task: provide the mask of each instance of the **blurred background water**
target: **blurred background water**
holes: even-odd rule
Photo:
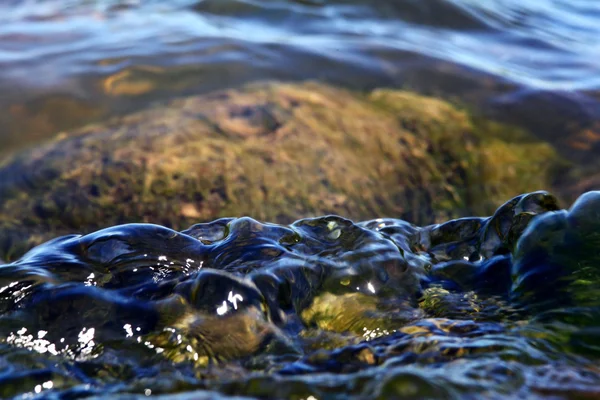
[[[595,158],[595,135],[586,135],[588,142],[564,140],[573,132],[597,128],[600,112],[600,2],[591,0],[172,0],[2,0],[0,10],[0,155],[39,141],[62,130],[142,108],[174,96],[199,93],[256,80],[292,80],[315,79],[353,88],[400,87],[459,100],[493,117],[524,125],[551,142],[560,143],[565,154],[579,160]]]

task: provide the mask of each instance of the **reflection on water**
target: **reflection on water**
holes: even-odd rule
[[[190,97],[144,114],[89,129],[99,135],[80,136],[26,153],[3,171],[12,204],[3,215],[6,232],[35,230],[30,243],[54,234],[46,223],[57,219],[61,231],[79,228],[78,221],[116,226],[83,236],[63,236],[33,249],[22,258],[0,267],[0,398],[78,398],[128,393],[142,396],[196,391],[179,398],[213,398],[242,395],[264,398],[325,399],[366,398],[595,398],[600,397],[599,342],[600,312],[598,262],[600,193],[588,192],[569,210],[560,210],[554,197],[539,191],[505,203],[491,218],[473,217],[422,227],[392,218],[355,222],[336,216],[303,219],[289,225],[265,224],[249,218],[224,218],[179,232],[154,224],[116,225],[141,211],[133,194],[169,193],[169,183],[189,185],[175,201],[154,202],[142,215],[160,215],[165,224],[208,216],[237,194],[215,179],[213,192],[186,198],[199,188],[149,151],[154,146],[176,150],[170,159],[189,167],[208,153],[204,141],[186,149],[189,132],[209,138],[214,151],[228,154],[223,165],[247,177],[255,170],[273,172],[274,156],[265,151],[264,164],[242,164],[245,148],[232,148],[233,140],[249,137],[253,154],[269,148],[252,137],[279,135],[277,122],[298,112],[315,125],[346,127],[344,118],[322,112],[330,100],[315,89],[310,94],[324,104],[311,114],[283,88],[285,106],[234,104],[219,108],[206,106],[223,100],[223,93],[201,98]],[[600,3],[583,0],[332,0],[10,0],[0,2],[0,156],[84,124],[163,103],[170,97],[202,93],[255,80],[319,80],[361,90],[391,86],[452,97],[499,118],[525,125],[573,160],[595,167],[600,149]],[[421,167],[394,161],[398,155],[434,152],[434,162],[452,160],[455,148],[472,150],[493,136],[471,141],[465,128],[433,147],[408,120],[395,121],[397,109],[380,110],[369,104],[377,118],[358,119],[364,136],[343,135],[337,150],[353,149],[329,164],[333,179],[314,178],[329,191],[339,178],[349,180],[346,168],[362,171],[362,162],[380,151],[388,158],[368,169],[389,177],[389,165],[404,167],[376,187],[389,192]],[[490,173],[501,181],[531,179],[531,169],[521,174],[516,167],[529,161],[528,149],[554,157],[552,149],[514,134],[514,143],[498,141],[495,155],[501,166]],[[432,191],[461,189],[462,174],[443,164],[432,180],[417,180],[416,187]],[[103,140],[123,137],[136,144],[146,137],[166,140],[125,147],[95,159]],[[381,138],[376,151],[355,137],[383,138],[406,128],[400,151]],[[261,187],[259,195],[242,199],[258,214],[269,191]],[[577,193],[599,184],[597,175],[578,180]],[[364,108],[355,95],[352,103],[333,98],[358,115]],[[345,198],[333,195],[320,202],[338,211]],[[413,203],[440,205],[435,195],[413,196]],[[14,234],[7,242],[28,247],[27,236]],[[111,201],[113,194],[130,210],[120,215]],[[479,169],[459,164],[457,171],[484,176]],[[124,169],[130,181],[106,173]],[[164,175],[149,176],[153,161]],[[323,155],[331,145],[329,139],[318,143]],[[290,143],[294,150],[276,156],[298,155],[298,143]],[[469,198],[477,207],[493,199]],[[313,196],[316,184],[298,191]],[[369,97],[399,95],[380,90]],[[225,124],[209,124],[226,113]],[[207,169],[189,168],[206,178]],[[31,188],[45,195],[26,197]],[[353,208],[370,205],[365,197]],[[96,185],[101,172],[106,186]],[[461,142],[446,152],[445,144]],[[62,199],[83,199],[70,205]]]
[[[69,235],[35,248],[18,261],[0,268],[0,351],[3,356],[2,397],[42,394],[76,399],[98,394],[133,393],[141,396],[196,390],[217,390],[222,397],[241,395],[269,398],[357,399],[372,398],[446,399],[453,398],[594,398],[600,394],[600,371],[597,367],[600,275],[596,272],[598,239],[600,192],[585,193],[568,211],[559,210],[555,198],[543,191],[512,198],[488,218],[464,218],[422,228],[397,219],[379,219],[357,223],[335,216],[300,220],[290,225],[264,224],[246,217],[198,224],[180,233],[158,225],[136,224],[117,226],[86,235]]]
[[[402,1],[341,1],[325,2],[228,0],[128,1],[24,1],[3,5],[1,59],[9,67],[4,75],[36,83],[53,84],[66,77],[92,70],[101,74],[109,74],[135,63],[136,58],[151,56],[162,66],[190,64],[204,55],[217,62],[252,58],[252,44],[258,44],[265,62],[277,55],[267,51],[270,44],[299,49],[309,54],[321,54],[350,63],[379,64],[368,57],[369,50],[381,47],[415,52],[467,65],[533,87],[549,89],[593,89],[598,87],[598,48],[600,5],[586,1],[517,1],[429,0],[424,2]],[[45,74],[27,74],[37,69]],[[29,66],[29,72],[17,66]]]
[[[546,125],[538,131],[560,136],[569,125],[587,126],[598,117],[597,101],[579,91],[596,91],[600,84],[599,63],[600,5],[586,0],[476,1],[469,0],[377,1],[339,0],[335,1],[245,0],[98,1],[19,0],[0,3],[0,119],[5,150],[90,121],[144,107],[167,96],[203,92],[257,79],[293,80],[314,78],[357,88],[381,86],[402,86],[433,93],[446,93],[481,106],[492,97],[498,100],[490,106],[505,118],[515,118],[529,126]],[[519,115],[524,102],[565,111],[564,117],[553,125],[539,119],[533,106]],[[539,90],[560,91],[549,97]],[[563,91],[578,91],[575,95]]]

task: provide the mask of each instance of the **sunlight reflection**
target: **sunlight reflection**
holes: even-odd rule
[[[46,382],[36,385],[34,389],[35,393],[37,394],[41,393],[43,389],[49,390],[53,388],[54,384],[53,381],[46,381]]]
[[[86,282],[84,282],[84,285],[87,286],[96,286],[97,284],[93,279],[95,278],[95,274],[93,272],[86,278]]]
[[[236,309],[237,311],[237,303],[238,299],[241,303],[243,301],[243,297],[241,295],[237,294],[234,295],[232,291],[229,292],[228,301],[231,302],[233,305],[235,310]]]
[[[243,297],[239,294],[235,294],[231,290],[228,295],[227,301],[223,301],[222,305],[218,306],[216,310],[218,315],[223,315],[227,313],[229,309],[228,302],[232,304],[234,310],[238,310],[238,306],[237,302],[243,302]]]
[[[377,328],[371,330],[366,327],[363,327],[363,336],[365,339],[365,341],[369,341],[383,336],[387,336],[393,333],[397,332],[397,330],[392,330],[390,331],[385,329]]]
[[[123,327],[123,328],[126,332],[127,333],[126,337],[132,337],[133,335],[132,326],[129,324],[125,324]]]
[[[18,281],[13,281],[15,282],[12,282],[8,285],[1,288],[0,289],[0,293],[4,292],[4,291],[17,285],[18,283]]]
[[[81,356],[85,357],[91,355],[92,352],[95,345],[94,338],[95,332],[95,328],[88,329],[84,327],[78,336],[78,342],[81,344],[79,349]]]
[[[16,291],[11,295],[16,298],[15,299],[14,302],[17,303],[24,299],[26,295],[27,295],[26,290],[32,287],[34,285],[28,285],[23,287],[19,290]]]
[[[217,308],[216,310],[218,315],[224,315],[228,310],[228,306],[226,301],[223,301],[222,305],[218,307]]]
[[[367,286],[368,290],[369,290],[373,293],[375,293],[376,292],[374,287],[372,283],[370,282],[368,282]]]
[[[7,337],[6,342],[14,345],[38,352],[38,353],[43,354],[47,352],[54,355],[58,355],[58,351],[56,349],[55,344],[47,340],[43,339],[47,333],[47,331],[40,330],[38,333],[38,339],[34,339],[33,335],[31,334],[26,335],[27,329],[23,327],[23,328],[18,331],[16,335],[12,333]]]

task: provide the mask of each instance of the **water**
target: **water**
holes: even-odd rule
[[[135,224],[116,226],[84,236],[70,234],[33,249],[21,259],[0,269],[1,394],[5,398],[81,398],[129,394],[141,396],[187,392],[183,398],[244,396],[301,399],[432,398],[592,398],[600,394],[600,372],[598,368],[599,276],[596,270],[598,244],[600,192],[585,193],[569,211],[558,211],[557,200],[545,191],[520,196],[504,204],[491,218],[467,218],[421,228],[398,219],[379,219],[357,223],[335,216],[300,220],[288,226],[262,223],[247,217],[223,219],[195,225],[180,233],[157,225]]]
[[[518,1],[430,0],[425,2],[409,1],[259,1],[241,0],[169,1],[48,1],[12,1],[2,7],[2,58],[5,78],[22,79],[30,84],[51,85],[84,73],[111,74],[135,65],[170,67],[202,63],[248,63],[250,68],[292,66],[292,51],[303,53],[305,57],[317,59],[321,57],[377,72],[386,62],[377,52],[411,52],[465,65],[533,88],[557,90],[596,90],[600,84],[598,74],[600,5],[587,1]],[[273,47],[289,51],[277,52]],[[386,60],[391,69],[394,62]]]
[[[0,3],[0,134],[5,152],[42,139],[61,130],[144,107],[171,96],[202,92],[260,79],[298,80],[312,78],[361,89],[383,86],[405,87],[428,93],[455,97],[498,117],[521,123],[535,130],[549,140],[589,126],[598,120],[598,89],[600,84],[599,3],[587,0],[483,1],[468,0],[388,1],[177,0],[167,1],[97,1],[19,0]],[[539,114],[553,115],[551,123]]]
[[[72,150],[85,160],[88,155],[75,140],[55,145],[52,162],[45,165],[38,149],[21,157],[28,170],[4,171],[16,209],[31,201],[37,213],[5,226],[45,237],[51,217],[74,232],[41,245],[0,268],[0,398],[144,398],[160,394],[172,398],[280,398],[284,399],[485,398],[579,399],[600,397],[600,302],[598,192],[589,192],[567,211],[544,191],[518,197],[500,207],[492,217],[470,217],[423,227],[392,217],[359,222],[332,215],[301,219],[291,224],[273,224],[246,217],[221,219],[198,224],[182,232],[151,224],[116,225],[131,215],[110,215],[110,202],[103,203],[101,220],[87,201],[102,194],[98,186],[64,185],[56,196],[27,198],[27,190],[50,186]],[[600,114],[600,4],[592,0],[455,0],[403,1],[247,0],[165,1],[7,0],[0,3],[0,156],[44,141],[64,130],[167,102],[170,98],[197,94],[258,80],[295,81],[313,79],[359,90],[387,87],[405,88],[456,100],[492,117],[521,124],[596,175],[581,178],[581,191],[597,185]],[[83,229],[65,210],[93,221],[86,226],[115,225],[83,236],[74,233]],[[185,218],[201,215],[190,199]],[[176,216],[168,211],[158,223],[171,224]],[[150,138],[161,133],[150,119]],[[136,160],[125,151],[114,160]],[[169,107],[200,102],[192,97]],[[75,192],[81,202],[64,203]],[[107,188],[118,188],[109,175]],[[16,244],[30,245],[15,234]]]

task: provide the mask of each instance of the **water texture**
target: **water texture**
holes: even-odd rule
[[[546,192],[535,192],[510,199],[489,218],[464,218],[422,228],[398,219],[379,219],[357,223],[335,216],[299,220],[289,226],[264,223],[248,218],[229,218],[194,225],[181,233],[151,224],[120,225],[90,234],[60,237],[32,250],[20,260],[0,267],[0,293],[2,372],[1,397],[77,398],[117,394],[150,395],[196,391],[205,398],[241,395],[263,398],[324,399],[365,398],[593,398],[600,395],[598,336],[599,316],[597,253],[600,222],[596,211],[600,205],[600,192],[584,193],[568,211],[560,210],[555,198]]]
[[[562,125],[597,121],[600,51],[600,3],[586,0],[476,0],[398,0],[394,1],[248,0],[95,1],[17,0],[0,3],[0,97],[2,130],[0,136],[6,144],[14,147],[93,120],[138,109],[166,96],[204,92],[258,79],[297,80],[311,78],[360,89],[388,86],[410,87],[421,91],[454,95],[479,106],[493,99],[492,107],[504,117],[528,123],[550,136],[564,134],[564,129],[553,133],[539,113],[549,108],[560,115]],[[523,111],[523,97],[531,104]]]
[[[600,5],[586,0],[496,1],[457,0],[397,1],[306,1],[256,0],[88,1],[4,1],[0,19],[0,59],[5,67],[2,76],[52,84],[73,75],[90,72],[103,74],[123,69],[146,58],[157,67],[200,63],[209,68],[211,64],[243,62],[259,67],[291,65],[290,56],[295,52],[305,53],[308,59],[324,58],[377,72],[384,60],[378,59],[377,52],[397,52],[408,51],[461,64],[532,87],[569,90],[596,89],[600,86],[599,67]],[[273,68],[285,74],[282,68]]]
[[[588,191],[566,210],[553,195],[542,191],[515,196],[488,217],[451,217],[492,213],[498,202],[537,185],[555,188],[560,198],[597,188],[600,147],[600,2],[580,0],[405,0],[401,1],[305,0],[126,0],[5,0],[0,3],[0,234],[0,398],[24,399],[145,398],[151,395],[169,399],[258,398],[295,399],[591,399],[600,397],[600,273],[600,192]],[[533,134],[479,119],[440,100],[405,90],[456,98],[491,116],[529,128]],[[357,217],[327,215],[290,221],[289,216],[326,214],[331,211]],[[284,81],[243,86],[248,81]],[[31,149],[3,158],[23,146]],[[125,114],[102,124],[85,125]],[[255,217],[221,218],[223,214]]]

